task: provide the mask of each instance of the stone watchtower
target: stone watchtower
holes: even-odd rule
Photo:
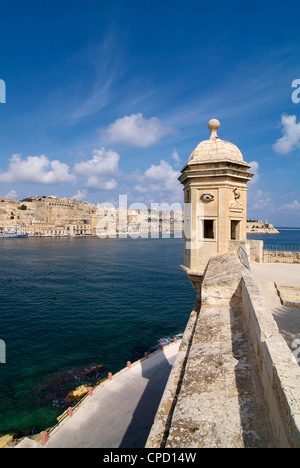
[[[220,124],[218,120],[212,119],[208,123],[211,134],[209,139],[199,143],[190,156],[187,163],[183,168],[179,180],[184,186],[185,222],[185,241],[184,262],[182,266],[196,287],[194,279],[201,277],[211,256],[223,254],[237,249],[246,238],[247,183],[254,175],[246,171],[252,166],[245,162],[239,149],[233,144],[219,138],[217,134]]]

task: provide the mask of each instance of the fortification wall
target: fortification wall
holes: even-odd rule
[[[237,255],[232,252],[211,259],[204,275],[200,312],[193,311],[190,317],[176,362],[171,373],[146,446],[147,448],[178,447],[300,447],[300,369],[286,343],[280,334],[272,315],[265,305],[249,270],[241,264]]]
[[[246,239],[248,240],[244,240],[234,241],[232,240],[228,241],[228,251],[232,252],[236,252],[239,247],[241,246],[245,251],[250,261],[254,261],[258,263],[262,263],[264,258],[264,245],[263,241],[259,240],[254,240]]]
[[[269,416],[277,447],[300,448],[300,368],[282,336],[279,331],[271,313],[267,308],[252,277],[244,276],[242,282],[242,292],[243,316],[246,320],[255,352],[256,359],[265,396],[269,411]]]
[[[265,263],[300,263],[300,252],[298,251],[290,251],[280,250],[282,251],[270,250],[266,249],[263,254],[263,258]]]

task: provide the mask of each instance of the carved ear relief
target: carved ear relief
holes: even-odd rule
[[[213,195],[209,193],[205,193],[201,195],[200,200],[204,203],[208,203],[213,201],[214,199],[214,195]]]
[[[240,193],[239,189],[236,187],[233,191],[234,197],[236,200],[239,199],[241,194]]]

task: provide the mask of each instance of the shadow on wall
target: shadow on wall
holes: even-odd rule
[[[232,347],[233,355],[237,362],[235,366],[235,373],[236,387],[238,391],[238,398],[240,409],[240,416],[243,440],[245,448],[274,448],[274,442],[273,435],[267,411],[267,407],[261,382],[253,347],[243,313],[242,292],[242,279],[237,288],[230,301],[230,313],[232,340]]]
[[[293,345],[295,340],[299,340],[300,320],[300,309],[291,307],[280,306],[276,308],[272,311],[275,322],[276,322],[281,334],[287,343],[291,351],[294,352],[295,348]]]
[[[166,386],[172,366],[166,358],[157,368],[153,376],[153,370],[149,369],[148,362],[147,360],[142,362],[142,377],[149,380],[149,381],[138,404],[125,434],[119,448],[144,448],[154,420],[158,407]]]

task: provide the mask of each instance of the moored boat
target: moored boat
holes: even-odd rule
[[[26,233],[20,233],[16,230],[7,230],[0,233],[0,238],[27,238],[28,236],[28,234]]]

